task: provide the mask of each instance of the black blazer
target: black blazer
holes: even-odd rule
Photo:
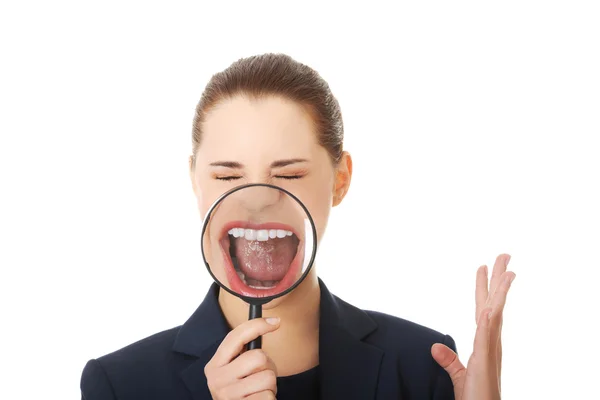
[[[449,336],[405,320],[376,312],[360,310],[331,294],[323,282],[319,280],[321,290],[319,348],[321,399],[355,399],[454,400],[453,386],[448,375],[433,359],[430,352],[431,346],[438,341],[456,350],[454,340]],[[184,400],[211,400],[204,373],[204,368],[229,330],[217,300],[219,287],[214,283],[205,298],[193,315],[181,326],[151,336],[115,352],[89,361],[83,371],[80,384],[83,400]]]

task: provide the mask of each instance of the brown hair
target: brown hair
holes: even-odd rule
[[[237,95],[245,95],[255,99],[270,95],[280,96],[299,103],[307,110],[313,119],[319,142],[328,152],[332,160],[336,164],[341,160],[343,149],[343,122],[340,108],[327,83],[316,71],[284,54],[274,54],[270,53],[239,59],[223,71],[213,75],[206,87],[197,106],[193,123],[192,139],[193,151],[193,165],[195,165],[195,155],[200,144],[202,133],[202,125],[211,109],[219,102],[233,97]]]

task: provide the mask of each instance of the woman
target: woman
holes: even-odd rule
[[[502,313],[508,290],[516,274],[506,271],[509,255],[500,255],[496,260],[488,290],[487,266],[477,270],[476,303],[477,328],[473,353],[466,368],[457,358],[453,338],[411,322],[380,313],[360,310],[332,295],[313,269],[294,291],[265,305],[262,318],[248,321],[248,305],[214,284],[197,310],[181,327],[157,334],[88,363],[81,378],[82,397],[86,399],[280,399],[443,399],[484,400],[500,398],[501,333]],[[193,128],[193,152],[190,158],[190,177],[200,213],[204,215],[216,198],[232,187],[251,182],[274,184],[290,191],[306,205],[314,220],[319,240],[323,237],[331,207],[340,204],[349,189],[352,173],[352,158],[343,148],[343,124],[339,106],[325,81],[313,70],[284,55],[267,54],[239,60],[210,80],[197,107]],[[243,351],[245,344],[264,334],[262,349]]]

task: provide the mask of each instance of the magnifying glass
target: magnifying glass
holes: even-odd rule
[[[308,274],[315,258],[316,252],[317,234],[313,219],[304,204],[289,191],[273,185],[256,183],[235,187],[218,198],[208,211],[203,222],[201,246],[204,262],[211,276],[220,287],[249,304],[249,319],[261,318],[263,305],[290,292],[300,284]],[[248,344],[248,350],[260,348],[262,343],[261,336]]]

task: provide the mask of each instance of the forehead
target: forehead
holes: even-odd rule
[[[203,134],[199,152],[210,159],[233,159],[256,158],[271,162],[273,158],[291,158],[301,156],[307,157],[312,150],[317,146],[317,140],[312,119],[305,109],[295,102],[278,97],[271,96],[259,99],[253,99],[243,96],[238,96],[220,103],[208,114],[203,126]]]

